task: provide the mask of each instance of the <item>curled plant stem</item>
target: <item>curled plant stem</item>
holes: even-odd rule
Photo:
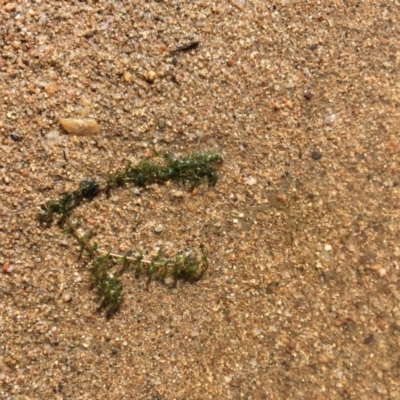
[[[107,317],[113,315],[119,308],[123,301],[122,288],[118,276],[133,267],[137,277],[145,273],[148,278],[148,286],[154,278],[163,281],[168,277],[172,277],[175,285],[179,279],[191,282],[199,281],[208,268],[208,261],[205,246],[200,245],[200,254],[190,249],[178,253],[173,257],[166,257],[161,249],[157,255],[150,259],[145,259],[141,251],[129,251],[123,255],[113,253],[98,249],[97,243],[92,242],[93,232],[86,235],[80,235],[77,229],[78,224],[73,224],[70,217],[75,208],[79,206],[84,200],[90,200],[102,192],[107,193],[112,189],[130,183],[143,187],[156,183],[164,183],[169,180],[186,184],[190,184],[192,188],[198,185],[203,178],[207,178],[209,184],[214,185],[217,181],[218,177],[216,172],[218,164],[222,163],[222,157],[217,153],[210,152],[196,154],[179,159],[166,155],[164,164],[145,160],[136,165],[129,164],[121,171],[114,174],[109,174],[106,182],[102,186],[96,181],[91,179],[82,181],[78,189],[65,193],[63,197],[56,200],[51,200],[42,205],[38,220],[49,225],[53,222],[55,215],[61,215],[57,223],[61,227],[66,227],[64,231],[74,237],[80,247],[79,259],[85,252],[92,264],[90,277],[93,285],[97,290],[100,303],[99,310],[104,309]],[[118,265],[123,266],[114,274],[109,271]]]

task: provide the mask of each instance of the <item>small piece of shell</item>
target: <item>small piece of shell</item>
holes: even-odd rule
[[[59,122],[61,125],[69,134],[81,136],[88,135],[95,135],[99,133],[99,127],[96,121],[91,119],[86,119],[64,118],[59,118]]]

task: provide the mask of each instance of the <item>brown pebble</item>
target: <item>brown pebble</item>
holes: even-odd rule
[[[282,193],[277,195],[277,200],[283,203],[287,201],[287,196],[284,194]]]
[[[304,98],[309,101],[312,99],[313,95],[310,91],[308,91],[304,93]]]
[[[83,136],[86,135],[95,135],[99,133],[99,126],[95,120],[87,119],[63,118],[59,118],[59,122],[64,129],[69,133],[73,135]]]
[[[380,40],[379,38],[381,44],[384,45],[388,44],[389,40],[386,38],[381,37]]]

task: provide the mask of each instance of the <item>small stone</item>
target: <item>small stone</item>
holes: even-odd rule
[[[224,380],[226,383],[230,383],[232,381],[232,377],[230,376],[226,376],[225,375]]]
[[[313,151],[311,154],[312,158],[315,160],[320,160],[322,157],[322,153],[317,151]]]
[[[238,224],[238,219],[234,218],[236,219],[233,219],[233,223],[236,224]]]
[[[6,262],[3,266],[3,271],[6,272],[10,272],[10,268],[11,268],[9,264],[7,263]]]
[[[21,139],[20,138],[18,135],[12,134],[11,133],[10,137],[12,140],[17,142]]]
[[[55,130],[52,130],[46,134],[46,141],[48,145],[61,143],[62,140],[57,130],[53,129]]]
[[[8,12],[10,12],[14,10],[15,10],[16,6],[16,4],[11,2],[9,3],[8,3],[4,6],[4,10]]]
[[[325,244],[324,248],[326,252],[327,251],[331,251],[332,250],[332,246],[329,244]]]
[[[124,81],[129,84],[131,84],[133,81],[133,77],[131,73],[127,72],[125,72],[123,76]]]
[[[174,197],[178,198],[182,198],[184,195],[182,191],[176,191],[173,193]]]
[[[99,127],[96,121],[91,119],[87,119],[65,118],[60,118],[59,121],[60,124],[69,134],[81,136],[90,135],[95,135],[99,133]]]
[[[282,193],[277,195],[277,200],[280,202],[285,203],[287,200],[287,195]]]
[[[310,50],[313,51],[315,51],[317,48],[318,47],[317,44],[314,44],[310,46]]]
[[[145,80],[149,82],[149,83],[153,83],[156,78],[156,73],[153,71],[148,71],[145,75]]]
[[[155,229],[156,234],[157,233],[161,233],[164,229],[163,225],[159,224]]]
[[[326,116],[325,120],[325,124],[331,124],[336,120],[337,116],[336,114],[331,114],[327,116]]]
[[[380,276],[381,277],[385,276],[387,272],[388,271],[384,268],[380,268],[378,271],[378,272]]]
[[[58,91],[58,86],[54,83],[50,83],[46,85],[44,89],[45,91],[48,95],[52,95]]]
[[[245,179],[245,184],[249,185],[251,186],[256,184],[257,182],[257,180],[251,176],[250,176],[246,178]]]
[[[242,11],[244,7],[245,1],[246,0],[234,0],[233,5],[234,3],[234,6],[238,8],[238,9]]]
[[[71,295],[69,293],[65,293],[67,294],[64,294],[63,299],[64,302],[67,303],[71,301],[72,299]]]
[[[192,330],[190,333],[190,337],[193,338],[198,337],[200,334],[198,330],[196,329]]]
[[[158,125],[160,129],[164,129],[166,125],[166,123],[165,119],[159,119],[158,121]]]
[[[251,361],[250,359],[250,365],[253,367],[257,367],[258,363],[256,359],[252,359]]]
[[[174,279],[171,277],[166,277],[164,280],[164,284],[168,285],[172,285],[174,283]]]
[[[313,95],[310,91],[308,91],[304,93],[304,98],[309,101],[312,99]]]
[[[253,330],[253,332],[252,332],[254,336],[259,336],[261,334],[261,330],[259,328],[255,327]]]

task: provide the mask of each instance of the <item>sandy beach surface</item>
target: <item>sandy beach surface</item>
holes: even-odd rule
[[[400,115],[400,7],[397,1],[259,1],[255,0],[187,1],[110,1],[0,0],[0,398],[10,400],[37,399],[233,400],[292,399],[400,399],[400,231],[399,119]],[[166,153],[178,158],[206,152],[219,153],[223,158],[214,187],[205,181],[195,187],[176,182],[156,183],[142,187],[128,184],[84,201],[69,216],[100,249],[117,254],[140,250],[150,259],[161,249],[169,256],[205,244],[210,268],[198,282],[171,284],[171,278],[159,279],[147,285],[147,277],[128,270],[119,277],[123,290],[123,303],[115,314],[106,319],[90,279],[91,263],[80,252],[79,242],[54,221],[49,227],[37,220],[41,205],[77,189],[89,179],[105,182],[109,174],[142,160],[161,163]],[[83,119],[87,130],[66,132],[59,119]]]

